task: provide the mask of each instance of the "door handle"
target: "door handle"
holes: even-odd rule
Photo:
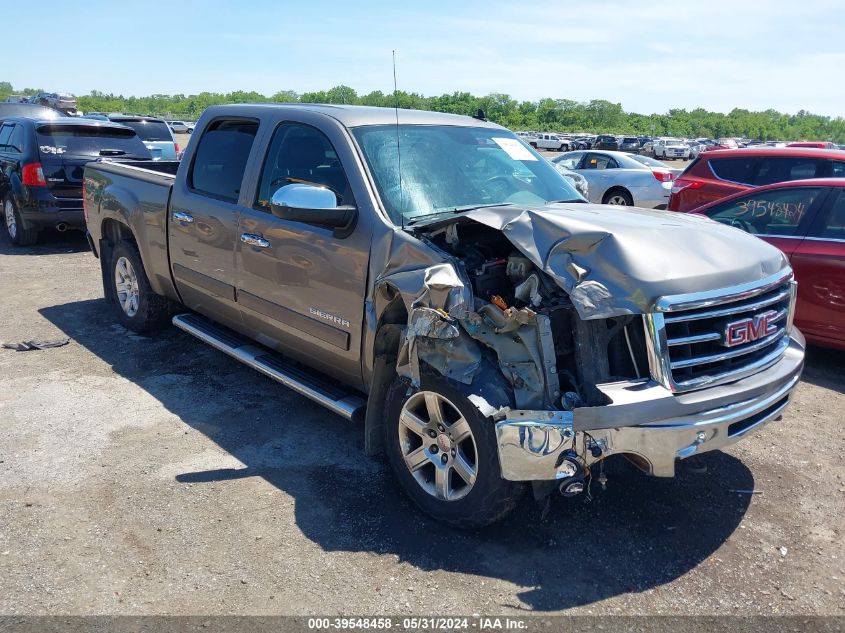
[[[172,216],[175,221],[186,223],[193,223],[194,219],[193,216],[188,213],[180,211],[174,211]]]
[[[270,242],[259,235],[253,234],[245,233],[240,235],[240,240],[244,243],[261,248],[266,248],[270,246]]]

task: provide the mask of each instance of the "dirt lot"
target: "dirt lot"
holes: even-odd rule
[[[363,456],[361,430],[173,328],[147,339],[120,328],[102,298],[98,264],[78,234],[48,235],[41,246],[15,250],[0,236],[0,340],[71,337],[70,345],[43,351],[0,351],[0,614],[288,614],[389,613],[445,614],[546,612],[654,614],[845,614],[845,469],[842,458],[845,447],[845,355],[812,349],[804,381],[785,417],[725,453],[707,454],[705,474],[683,466],[676,480],[652,480],[626,468],[613,469],[606,492],[594,487],[594,501],[555,499],[545,521],[530,500],[504,524],[481,532],[457,532],[426,519],[405,500],[382,464]]]

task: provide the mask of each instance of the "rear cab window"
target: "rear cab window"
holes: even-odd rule
[[[754,184],[754,179],[761,157],[750,157],[718,158],[711,158],[709,164],[712,171],[718,179],[730,182],[741,184],[750,185]]]
[[[250,154],[259,126],[258,122],[253,120],[229,120],[213,121],[206,129],[197,147],[188,177],[188,185],[195,193],[231,203],[237,203],[240,193],[242,182]]]
[[[57,123],[39,125],[36,129],[36,140],[41,158],[55,158],[65,156],[76,156],[97,158],[102,157],[123,157],[146,160],[151,158],[150,152],[132,129],[91,125],[72,125]]]

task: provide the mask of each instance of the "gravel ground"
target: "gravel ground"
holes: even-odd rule
[[[575,614],[845,614],[845,559],[844,354],[812,349],[804,379],[786,416],[729,450],[702,457],[707,473],[683,465],[676,480],[651,479],[617,464],[605,492],[595,486],[593,501],[554,499],[545,521],[531,500],[500,526],[477,532],[455,532],[420,515],[399,492],[383,463],[365,458],[361,430],[173,328],[148,339],[120,328],[103,299],[98,265],[79,234],[48,235],[40,246],[16,250],[0,236],[0,340],[71,337],[69,346],[27,353],[0,349],[0,609],[2,614],[515,614],[567,612]]]

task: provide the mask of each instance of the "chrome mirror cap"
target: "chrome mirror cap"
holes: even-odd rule
[[[300,209],[337,209],[337,200],[335,194],[327,188],[315,185],[302,183],[294,183],[282,187],[275,191],[271,199],[271,205],[276,207]]]

